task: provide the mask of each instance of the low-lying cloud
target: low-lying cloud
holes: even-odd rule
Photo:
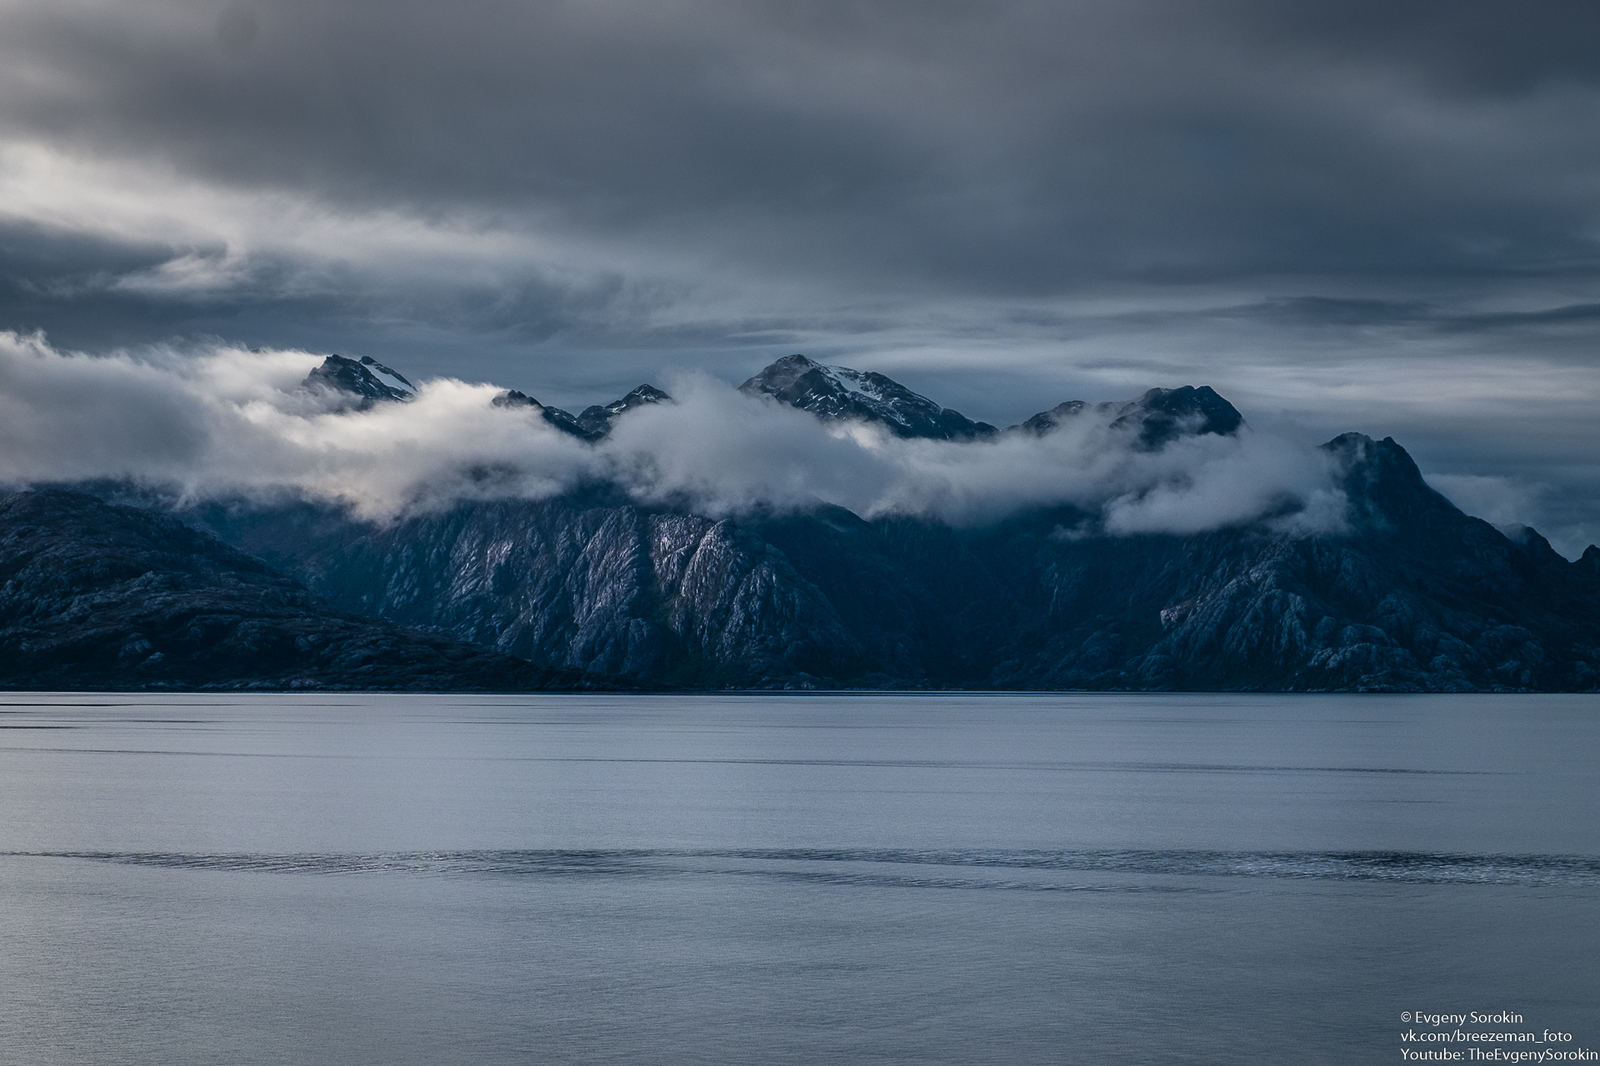
[[[415,400],[350,411],[336,396],[299,387],[323,356],[303,351],[250,351],[230,346],[93,356],[57,350],[42,337],[0,333],[0,481],[10,484],[125,478],[190,497],[308,498],[339,503],[375,521],[471,499],[544,499],[596,483],[615,484],[641,503],[684,506],[718,517],[835,503],[867,518],[904,513],[975,526],[1027,509],[1071,505],[1081,513],[1060,535],[1192,532],[1259,521],[1302,533],[1339,527],[1345,506],[1325,454],[1246,429],[1237,436],[1190,436],[1145,452],[1104,413],[1088,413],[1043,436],[1018,433],[973,443],[899,439],[869,424],[821,423],[810,414],[741,393],[710,377],[689,374],[668,383],[676,401],[626,412],[606,439],[593,446],[559,432],[528,408],[495,407],[496,386],[442,378],[421,382]]]
[[[1429,474],[1428,479],[1431,486],[1442,493],[1461,509],[1500,527],[1524,526],[1530,517],[1539,513],[1541,504],[1541,486],[1496,476],[1461,474]]]

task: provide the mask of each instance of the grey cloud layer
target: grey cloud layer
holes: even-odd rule
[[[415,0],[12,0],[0,6],[0,328],[45,329],[59,345],[102,351],[174,337],[369,354],[435,374],[498,380],[564,404],[614,394],[673,365],[737,380],[773,356],[795,350],[901,375],[979,418],[1014,420],[1066,397],[1115,398],[1155,385],[1211,383],[1262,417],[1283,414],[1323,436],[1348,428],[1395,435],[1444,477],[1502,479],[1507,503],[1573,550],[1600,536],[1600,477],[1587,412],[1600,393],[1596,362],[1600,157],[1600,10],[1591,2],[1228,0],[1198,5],[1180,0],[566,0],[440,3]]]
[[[597,270],[613,255],[633,275],[690,266],[712,274],[729,258],[805,285],[841,273],[899,290],[940,286],[1031,297],[1110,277],[1155,282],[1297,273],[1477,274],[1559,267],[1595,256],[1591,192],[1600,150],[1589,129],[1600,65],[1583,45],[1600,31],[1592,4],[1542,3],[1537,19],[1503,4],[1429,2],[1328,15],[1326,4],[761,2],[607,0],[585,3],[276,2],[220,7],[177,1],[13,3],[5,13],[3,123],[12,138],[41,140],[64,151],[175,166],[179,174],[249,192],[286,192],[345,213],[398,209],[436,224],[566,235]]]

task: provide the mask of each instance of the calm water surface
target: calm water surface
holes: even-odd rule
[[[1163,696],[445,697],[177,697],[0,693],[0,1062],[25,1064],[976,1063],[1356,1063],[1401,1061],[1401,1012],[1519,1012],[1530,1029],[1571,1032],[1570,1049],[1600,1045],[1600,697]]]

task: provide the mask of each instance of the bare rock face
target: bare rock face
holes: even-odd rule
[[[1111,426],[1137,430],[1139,445],[1146,450],[1156,450],[1183,435],[1231,435],[1243,424],[1242,416],[1231,404],[1208,386],[1183,386],[1175,389],[1152,388],[1139,399],[1124,406]]]
[[[552,427],[588,443],[597,442],[608,435],[616,418],[627,411],[643,406],[672,401],[667,393],[648,384],[642,384],[620,399],[604,405],[592,405],[576,416],[562,409],[547,406],[519,391],[511,390],[500,393],[492,402],[495,407],[526,408],[534,410]]]
[[[899,437],[962,441],[991,439],[1001,432],[991,425],[973,421],[914,392],[884,375],[821,364],[797,354],[779,359],[739,386],[743,393],[768,397],[829,420],[850,419],[879,424]],[[1090,405],[1080,400],[1067,401],[1004,431],[1043,434],[1093,411],[1108,418],[1112,427],[1132,434],[1142,450],[1157,450],[1184,435],[1234,434],[1244,422],[1238,410],[1208,386],[1184,386],[1172,389],[1157,388],[1130,402]]]
[[[577,423],[596,438],[602,437],[608,434],[615,419],[625,412],[639,407],[671,401],[671,396],[647,383],[637,387],[620,399],[604,405],[592,405],[577,416]]]
[[[151,511],[109,505],[84,494],[49,489],[0,498],[0,686],[43,689],[116,688],[515,690],[585,686],[581,674],[537,668],[524,661],[452,638],[344,615],[265,564],[171,518]]]
[[[444,514],[416,517],[386,528],[348,526],[296,561],[283,549],[298,539],[277,529],[273,514],[257,516],[240,534],[244,543],[287,562],[313,588],[341,609],[412,625],[434,627],[514,656],[584,672],[624,676],[659,685],[809,687],[866,671],[865,654],[824,597],[797,573],[782,554],[733,523],[692,515],[648,512],[615,500],[571,498],[538,503],[510,502],[465,505]]]
[[[1092,412],[1110,419],[1112,428],[1133,434],[1139,450],[1156,451],[1180,437],[1210,434],[1232,435],[1244,424],[1242,416],[1231,404],[1208,386],[1183,386],[1175,389],[1154,388],[1136,400],[1124,403],[1103,403],[1092,405],[1080,400],[1067,401],[1050,410],[1036,414],[1017,426],[1008,427],[1007,432],[1019,431],[1042,435]]]
[[[781,358],[741,385],[739,390],[750,395],[764,395],[827,419],[853,419],[880,424],[899,437],[947,440],[973,440],[994,436],[996,427],[969,419],[954,410],[944,408],[883,375],[820,364],[798,354]]]
[[[1516,542],[1481,520],[1465,515],[1427,485],[1401,446],[1348,433],[1325,446],[1343,461],[1344,488],[1352,500],[1353,528],[1341,535],[1295,536],[1256,530],[1223,531],[1192,537],[1105,538],[1044,547],[1031,570],[1040,578],[1036,602],[1047,618],[1033,653],[993,680],[1002,685],[1103,688],[1440,691],[1593,690],[1600,686],[1600,579],[1555,553],[1535,534]]]
[[[379,402],[405,402],[414,398],[416,391],[412,383],[397,372],[369,357],[354,360],[334,354],[327,357],[322,364],[311,372],[302,383],[302,388],[323,390],[348,398],[358,409],[366,409]]]
[[[513,655],[569,669],[623,675],[648,685],[710,687],[935,687],[1013,689],[1185,689],[1450,691],[1593,690],[1600,686],[1600,576],[1586,559],[1569,564],[1531,531],[1516,540],[1463,513],[1427,486],[1400,445],[1349,434],[1330,443],[1352,501],[1352,527],[1337,535],[1304,536],[1246,527],[1189,536],[1061,537],[1083,517],[1065,510],[1027,514],[985,530],[960,530],[906,517],[869,522],[837,507],[733,522],[646,509],[609,497],[473,504],[377,530],[325,515],[310,524],[265,511],[232,528],[230,537],[287,567],[343,610],[441,630]]]
[[[605,433],[593,431],[579,423],[578,419],[563,409],[547,406],[532,397],[517,390],[508,390],[498,394],[491,402],[493,406],[499,408],[528,409],[538,414],[546,423],[559,431],[592,444]]]

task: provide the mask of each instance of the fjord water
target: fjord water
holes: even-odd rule
[[[32,1064],[701,1063],[1332,1063],[1399,1061],[1401,1012],[1520,1012],[1529,1028],[1570,1031],[1574,1047],[1600,1047],[1600,699],[1591,696],[879,695],[615,697],[177,696],[10,693],[0,697],[0,1061]]]

